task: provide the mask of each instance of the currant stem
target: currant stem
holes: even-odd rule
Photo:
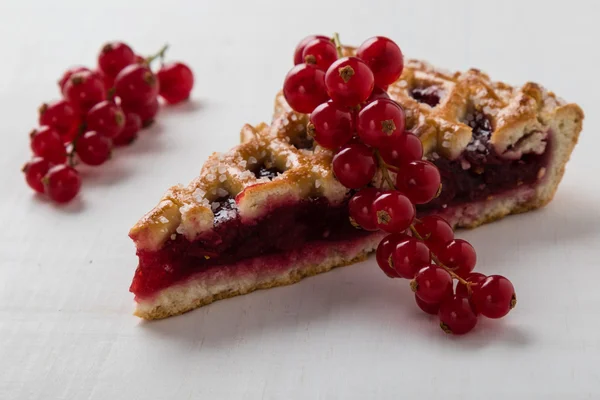
[[[382,158],[378,150],[375,150],[375,154],[379,167],[382,172],[382,176],[385,181],[391,189],[395,189],[395,185],[389,174],[387,165]]]
[[[146,58],[145,61],[147,65],[150,65],[155,59],[160,58],[162,65],[167,50],[169,46],[170,45],[166,44],[156,53]]]
[[[85,124],[81,124],[78,129],[78,131],[71,143],[71,147],[67,154],[67,162],[69,166],[74,167],[75,165],[74,157],[76,152],[76,148],[77,142],[83,134],[85,132],[86,128]]]
[[[334,44],[337,52],[338,58],[342,58],[343,57],[342,48],[339,36],[340,35],[336,32],[335,32],[331,40]]]

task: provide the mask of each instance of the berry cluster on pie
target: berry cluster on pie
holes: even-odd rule
[[[387,233],[395,233],[389,224],[398,222],[384,208],[394,192],[377,201],[382,207],[373,223],[384,230],[367,229],[370,222],[353,219],[352,208],[358,193],[393,189],[390,179],[400,184],[403,171],[392,167],[398,163],[418,159],[419,166],[436,165],[439,174],[432,188],[410,189],[411,177],[406,178],[409,208],[416,204],[416,217],[441,216],[453,227],[474,227],[507,215],[542,207],[552,199],[582,127],[583,113],[577,105],[567,103],[534,82],[517,88],[492,80],[478,69],[448,74],[423,62],[399,58],[401,75],[390,78],[376,73],[366,97],[347,104],[349,110],[363,109],[363,114],[391,113],[378,129],[387,134],[398,131],[403,134],[388,145],[370,143],[369,126],[358,127],[361,142],[342,129],[320,138],[324,130],[362,124],[352,111],[347,115],[330,108],[351,98],[328,90],[329,96],[314,96],[312,104],[285,91],[276,96],[274,116],[270,124],[246,125],[241,129],[241,144],[224,153],[210,156],[196,179],[186,186],[173,186],[129,232],[136,246],[139,262],[130,290],[135,296],[137,317],[154,320],[182,313],[218,300],[262,289],[294,283],[303,278],[360,261],[377,248]],[[340,86],[362,73],[353,48],[338,46],[339,61],[323,43],[311,42],[317,56],[304,50],[297,54],[293,79],[308,87],[320,66],[325,70],[334,65]],[[384,167],[361,175],[351,168],[372,145]],[[433,299],[424,294],[416,299],[420,307],[433,309]],[[319,121],[336,112],[336,128]],[[398,111],[383,107],[391,99],[404,114],[397,118]],[[454,298],[455,306],[471,308],[463,298]],[[323,72],[324,85],[334,85]],[[406,230],[415,217],[411,218],[401,229]],[[366,156],[368,163],[374,156]]]

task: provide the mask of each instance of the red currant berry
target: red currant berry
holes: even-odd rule
[[[146,104],[131,104],[123,103],[123,109],[127,112],[137,114],[141,118],[142,122],[142,127],[144,128],[152,125],[159,110],[159,103],[157,98],[155,98]]]
[[[296,47],[294,53],[294,64],[296,65],[304,63],[304,59],[302,55],[305,47],[307,44],[315,39],[320,39],[331,40],[328,37],[320,35],[310,35],[301,40]]]
[[[373,213],[375,214],[378,228],[386,232],[393,233],[400,233],[409,228],[413,221],[415,216],[415,207],[408,198],[398,191],[387,191],[378,196],[373,203]]]
[[[374,176],[377,170],[376,161],[372,151],[366,145],[359,143],[352,143],[343,147],[333,158],[332,165],[335,176],[345,187],[353,189],[358,189],[370,183]]]
[[[396,43],[386,37],[376,36],[365,41],[357,50],[357,56],[363,60],[368,65],[372,71],[375,79],[375,84],[379,86],[386,86],[391,84],[399,78],[403,70],[404,65],[402,52]]]
[[[174,62],[163,65],[160,69],[157,74],[160,85],[159,95],[169,104],[176,104],[184,101],[188,99],[194,84],[194,76],[192,71],[187,65],[180,62]]]
[[[98,65],[103,74],[109,77],[116,77],[119,72],[128,65],[135,63],[135,55],[132,49],[127,44],[120,42],[111,42],[113,43],[108,43],[103,46],[98,56]]]
[[[421,217],[420,221],[415,224],[415,228],[426,244],[433,249],[435,253],[439,253],[441,248],[446,246],[445,245],[449,242],[454,239],[454,232],[451,226],[441,217],[434,215]]]
[[[286,100],[292,109],[300,113],[310,113],[319,105],[329,100],[325,87],[325,73],[313,65],[303,64],[299,64],[292,68],[288,73],[285,79],[283,87],[283,93]]]
[[[438,257],[443,264],[454,271],[457,274],[462,277],[467,276],[474,268],[476,264],[476,252],[472,245],[467,241],[460,239],[454,239],[446,244],[439,252]]]
[[[113,139],[113,145],[118,146],[123,146],[131,144],[137,137],[138,133],[142,127],[142,123],[141,119],[137,114],[131,113],[125,113],[125,125],[121,132]]]
[[[421,160],[423,153],[423,148],[420,139],[412,133],[405,133],[398,136],[393,136],[389,139],[385,139],[382,145],[378,149],[382,158],[387,164],[395,167],[399,167],[414,161]]]
[[[350,219],[352,223],[355,227],[360,227],[368,231],[378,231],[375,214],[373,213],[372,204],[380,192],[377,188],[368,187],[361,190],[357,193],[349,200],[348,204]]]
[[[159,82],[157,78],[147,65],[133,64],[126,67],[119,72],[115,79],[115,92],[121,99],[124,103],[135,104],[146,104],[153,100],[159,94]]]
[[[367,100],[373,90],[374,84],[373,74],[368,66],[361,60],[355,57],[344,57],[334,62],[327,70],[325,77],[325,83],[327,92],[334,102],[342,106],[353,107]]]
[[[67,82],[73,74],[81,72],[90,72],[92,71],[88,68],[83,66],[76,66],[70,68],[64,72],[62,76],[59,80],[58,83],[60,90],[61,93],[64,93],[64,86],[65,86]]]
[[[393,253],[398,243],[404,241],[408,236],[404,234],[390,234],[383,239],[379,244],[376,251],[376,258],[378,265],[387,276],[391,278],[396,278],[400,276],[397,273],[392,267],[392,259]]]
[[[508,279],[499,275],[491,275],[485,279],[473,293],[472,298],[478,312],[489,318],[500,318],[505,316],[510,310],[516,306],[516,296],[514,287]]]
[[[487,276],[483,274],[475,272],[471,272],[471,273],[467,275],[464,279],[469,282],[472,283],[471,288],[472,292],[478,290],[481,285],[487,278]],[[459,281],[456,287],[456,294],[461,295],[466,297],[470,297],[472,293],[470,293],[466,286]]]
[[[121,131],[125,124],[125,116],[123,110],[113,102],[109,101],[104,101],[97,104],[89,110],[86,117],[87,129],[93,131],[95,131],[109,138],[115,138]]]
[[[413,279],[418,271],[431,264],[431,254],[429,248],[421,241],[411,237],[408,237],[407,239],[399,243],[396,247],[392,257],[393,263],[393,267],[401,278]]]
[[[96,71],[96,72],[102,79],[106,90],[112,90],[114,87],[115,78],[114,76],[110,76],[105,74],[100,71]]]
[[[101,77],[94,73],[89,71],[83,71],[72,74],[64,86],[64,94],[67,100],[80,111],[85,112],[98,103],[106,99],[106,93],[104,83]]]
[[[359,112],[357,121],[357,131],[358,135],[363,142],[371,146],[379,148],[383,146],[387,139],[396,138],[400,137],[404,133],[405,123],[405,114],[401,107],[393,101],[388,99],[377,99],[368,104]]]
[[[81,185],[81,179],[78,172],[72,167],[63,164],[52,167],[42,180],[45,187],[45,193],[54,201],[58,203],[66,203],[73,199],[79,192]]]
[[[329,67],[337,58],[337,51],[333,43],[327,39],[315,39],[309,42],[308,42],[303,51],[302,56],[305,63],[314,65],[325,72]]]
[[[367,100],[366,101],[367,104],[375,100],[382,99],[390,99],[389,95],[388,95],[387,91],[378,86],[375,86],[371,94]]]
[[[427,161],[418,160],[420,161],[413,161],[400,167],[396,180],[397,188],[405,194],[416,204],[424,204],[430,201],[436,197],[440,189],[441,177],[439,170],[435,165]]]
[[[73,130],[77,129],[79,123],[79,119],[75,109],[70,103],[65,100],[60,100],[48,104],[44,103],[39,108],[39,124],[48,126],[54,129],[62,136],[68,136]]]
[[[420,269],[411,282],[411,289],[424,301],[428,303],[439,303],[452,292],[453,281],[451,276],[445,269],[433,264]]]
[[[94,131],[88,131],[77,140],[75,150],[79,158],[83,163],[94,166],[100,165],[107,161],[110,158],[112,145],[110,139]]]
[[[40,157],[34,157],[23,166],[22,170],[25,175],[26,181],[31,188],[37,192],[44,193],[44,186],[42,182],[42,178],[46,175],[51,166],[50,162]]]
[[[440,319],[440,327],[445,333],[459,335],[467,333],[473,329],[477,323],[478,320],[477,315],[469,299],[463,296],[455,295],[441,302],[438,314]]]
[[[318,106],[310,115],[310,122],[307,128],[309,135],[313,137],[319,145],[328,149],[334,150],[342,146],[352,139],[353,133],[353,125],[352,116],[350,112],[339,107],[330,101],[329,101]]]
[[[34,154],[47,160],[52,163],[57,164],[64,163],[66,159],[66,150],[64,146],[63,141],[59,133],[54,129],[47,126],[42,126],[30,132],[30,142],[31,148]]]
[[[440,307],[440,303],[428,303],[424,301],[415,294],[415,301],[419,308],[426,313],[433,315],[438,315],[438,312]]]

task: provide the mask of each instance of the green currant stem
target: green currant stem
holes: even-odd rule
[[[67,162],[69,166],[74,167],[75,165],[74,157],[76,152],[76,146],[78,141],[86,130],[86,126],[85,124],[81,124],[78,129],[78,131],[71,143],[71,147],[68,153],[67,154]]]
[[[165,44],[158,52],[153,55],[150,56],[145,59],[145,64],[149,65],[155,60],[159,57],[161,61],[161,65],[163,63],[166,52],[169,46],[168,44]]]
[[[388,167],[387,165],[382,158],[378,150],[375,150],[375,155],[384,180],[388,185],[391,189],[395,189],[395,185],[389,174]]]
[[[336,32],[335,32],[331,40],[334,44],[337,52],[338,58],[342,58],[343,57],[342,48],[339,36],[340,35]]]

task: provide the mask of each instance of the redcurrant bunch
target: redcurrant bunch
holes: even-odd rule
[[[418,306],[427,313],[438,315],[441,327],[446,333],[465,334],[474,328],[480,315],[490,318],[504,317],[516,304],[515,289],[508,279],[498,275],[487,276],[472,271],[477,263],[474,247],[465,240],[454,238],[454,230],[442,217],[430,215],[417,218],[416,206],[427,203],[437,197],[441,189],[441,175],[435,164],[423,158],[423,148],[419,138],[406,130],[404,110],[385,92],[388,86],[400,78],[403,70],[403,55],[397,44],[385,37],[374,37],[367,40],[357,49],[354,56],[344,57],[337,33],[332,39],[322,36],[309,36],[299,43],[294,54],[295,67],[286,76],[283,92],[288,103],[296,112],[310,114],[307,132],[320,146],[333,151],[332,170],[341,184],[357,191],[348,201],[350,221],[355,227],[370,231],[381,230],[389,234],[379,244],[376,254],[377,263],[388,277],[409,279]]]
[[[159,110],[159,95],[167,104],[177,104],[189,98],[194,82],[193,73],[187,65],[177,62],[167,64],[163,62],[167,46],[163,47],[157,54],[146,58],[136,55],[129,45],[121,42],[112,42],[104,45],[98,54],[96,70],[81,66],[71,68],[64,72],[58,83],[63,99],[42,105],[39,109],[39,127],[33,130],[30,136],[30,145],[34,156],[23,168],[27,184],[37,192],[45,194],[55,202],[66,203],[77,195],[81,186],[81,179],[75,166],[77,162],[93,166],[101,165],[110,158],[113,146],[128,145],[135,140],[141,128],[151,125]],[[161,59],[161,68],[155,73],[150,67],[155,59]]]

